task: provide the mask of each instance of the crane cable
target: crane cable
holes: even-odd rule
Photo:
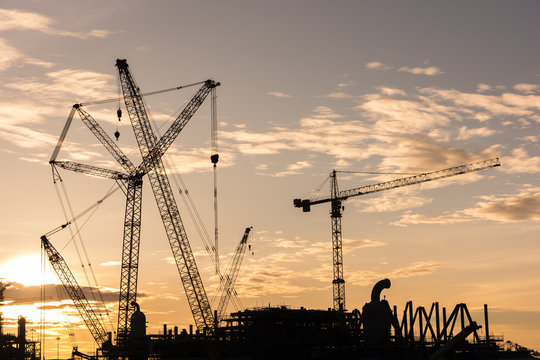
[[[216,90],[212,88],[211,98],[212,102],[211,111],[211,161],[213,165],[214,179],[214,211],[215,233],[214,243],[213,243],[201,217],[176,165],[170,160],[168,155],[164,153],[163,160],[165,165],[173,170],[171,175],[174,183],[181,197],[182,201],[209,256],[216,269],[216,274],[219,278],[220,284],[218,289],[211,301],[213,304],[220,295],[219,291],[222,287],[223,283],[226,279],[221,273],[221,263],[218,252],[218,219],[217,196],[217,164],[219,157],[217,150],[217,121]],[[161,137],[160,129],[166,124],[157,125],[151,114],[148,104],[145,104],[148,116],[156,129],[157,135]],[[237,309],[243,308],[242,304],[237,293],[233,288],[233,294],[232,298],[233,304]],[[175,117],[185,105],[185,104],[174,113],[166,123]]]
[[[66,220],[66,224],[73,224],[76,229],[75,234],[70,226],[69,229],[71,238],[62,249],[63,251],[72,240],[84,274],[86,280],[90,287],[94,284],[94,288],[96,289],[110,326],[115,331],[108,309],[105,304],[104,298],[87,253],[81,233],[82,226],[86,225],[89,219],[95,212],[102,203],[102,201],[114,193],[116,190],[109,189],[105,197],[79,215],[75,216],[69,198],[64,182],[53,165],[53,180],[62,211]],[[75,237],[79,239],[80,244],[93,280],[92,284],[89,277]],[[77,219],[92,209],[94,208],[88,218],[86,219],[81,227],[77,224]],[[96,298],[95,293],[91,290],[92,301],[99,302]],[[72,219],[68,221],[69,218],[66,209],[66,205]],[[62,194],[58,188],[58,183],[61,183]],[[64,206],[64,198],[66,203]]]
[[[218,256],[215,256],[217,250],[215,244],[211,241],[210,236],[199,213],[195,204],[181,176],[178,168],[173,161],[171,161],[167,153],[165,153],[162,158],[166,167],[172,169],[171,177],[181,197],[185,207],[206,250],[214,266],[218,269],[220,269],[220,260]],[[157,125],[151,114],[148,104],[145,104],[148,116],[156,129],[156,132],[159,137],[163,136],[160,132],[161,128],[165,126],[165,123],[160,126]],[[178,113],[184,108],[187,103],[187,100],[170,118],[167,122],[175,118]],[[217,196],[217,187],[215,191],[215,196]],[[222,278],[220,275],[220,281]]]
[[[212,153],[210,158],[213,165],[213,171],[214,187],[213,191],[214,201],[214,218],[215,234],[214,232],[215,240],[215,265],[216,267],[215,272],[216,276],[220,274],[219,261],[218,233],[218,210],[217,187],[217,164],[219,160],[218,148],[217,139],[217,119],[216,88],[214,87],[211,91],[211,149]]]

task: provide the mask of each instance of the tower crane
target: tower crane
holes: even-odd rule
[[[214,329],[214,321],[212,312],[176,203],[163,163],[162,157],[207,97],[221,83],[210,80],[192,84],[187,86],[202,85],[188,102],[162,137],[158,140],[153,132],[140,91],[129,71],[127,61],[118,59],[116,63],[119,73],[125,103],[142,157],[141,163],[136,167],[95,120],[82,108],[82,104],[75,104],[72,109],[50,160],[54,175],[56,166],[69,170],[86,174],[115,180],[123,190],[126,196],[119,303],[118,328],[118,339],[121,343],[128,334],[129,320],[134,310],[130,303],[136,301],[140,237],[143,176],[148,175],[165,229],[190,307],[198,330],[212,333]],[[106,169],[70,161],[56,161],[57,157],[76,111],[83,122],[123,168],[124,172]]]
[[[308,199],[294,199],[293,204],[296,207],[302,208],[303,212],[309,212],[312,205],[330,202],[331,206],[330,214],[332,226],[333,275],[333,306],[334,310],[341,311],[345,311],[345,281],[343,275],[343,260],[341,220],[343,211],[342,202],[351,197],[358,196],[415,184],[436,180],[468,173],[493,167],[500,166],[500,162],[498,158],[495,158],[486,160],[421,174],[384,182],[341,191],[339,190],[336,173],[334,169],[330,175],[330,196],[325,196]]]
[[[218,305],[217,314],[218,319],[222,319],[234,290],[234,286],[238,275],[241,263],[247,247],[248,238],[252,227],[246,228],[243,236],[237,248],[226,273],[224,276],[222,294]]]
[[[100,347],[104,347],[110,344],[110,340],[109,335],[104,328],[69,268],[67,264],[63,258],[50,242],[45,234],[41,238],[42,245],[46,252],[50,262],[57,275],[60,279],[66,291],[73,301],[76,307],[96,342]]]

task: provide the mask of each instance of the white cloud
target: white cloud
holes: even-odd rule
[[[346,274],[346,279],[347,283],[359,286],[371,286],[378,281],[385,278],[395,279],[398,278],[407,278],[417,276],[427,275],[436,271],[441,265],[441,263],[433,261],[424,261],[422,262],[417,262],[405,267],[386,272],[377,273],[372,271],[357,271]]]
[[[101,263],[100,262],[100,266],[106,266],[104,267],[113,266],[117,266],[121,264],[121,262],[119,261],[109,261]]]
[[[328,94],[323,96],[323,97],[327,98],[340,99],[349,99],[353,97],[352,95],[342,92],[333,92]]]
[[[531,84],[521,83],[520,84],[516,84],[513,88],[518,91],[522,92],[526,94],[532,94],[540,90],[540,85],[536,84]]]
[[[50,103],[53,101],[61,105],[66,106],[66,100],[72,103],[79,102],[85,102],[115,97],[114,76],[90,71],[69,69],[64,69],[56,71],[45,73],[45,79],[29,78],[17,79],[5,85],[8,88],[20,91],[27,96],[37,97]]]
[[[515,195],[504,195],[484,197],[482,201],[478,202],[474,208],[467,209],[463,211],[466,214],[480,219],[505,222],[540,221],[540,189],[536,188],[530,190],[521,192]]]
[[[405,91],[401,90],[402,89],[391,88],[383,86],[381,86],[377,88],[383,95],[392,96],[398,95],[403,96],[407,95],[406,94]]]
[[[367,100],[355,108],[364,112],[367,117],[376,122],[374,126],[375,130],[378,134],[391,133],[406,134],[417,133],[421,133],[429,129],[450,124],[452,118],[458,117],[455,113],[454,109],[441,105],[435,103],[427,98],[421,98],[417,100],[397,99],[388,98],[380,95],[367,97]]]
[[[312,163],[308,161],[300,161],[293,164],[288,165],[286,170],[284,171],[273,174],[272,176],[278,177],[282,177],[290,175],[301,174],[302,172],[301,170],[312,167]]]
[[[536,174],[540,173],[540,156],[529,156],[527,152],[524,148],[517,148],[512,150],[511,156],[506,156],[502,158],[501,163],[505,166],[501,166],[501,171],[511,174],[525,173]]]
[[[355,83],[352,81],[346,81],[348,82],[343,82],[338,84],[337,87],[341,88],[346,87],[352,86]]]
[[[421,207],[432,202],[432,199],[418,196],[418,189],[402,188],[395,191],[381,193],[373,197],[357,197],[353,200],[350,200],[352,205],[358,208],[360,212],[375,213],[400,211],[401,210]]]
[[[540,188],[534,188],[515,194],[485,196],[472,207],[449,214],[434,217],[420,214],[406,213],[397,221],[390,225],[405,226],[412,224],[428,224],[437,225],[470,222],[482,220],[504,222],[540,221]]]
[[[345,251],[350,251],[356,249],[367,247],[379,247],[387,245],[384,242],[371,240],[369,239],[358,240],[348,239],[343,239],[343,247]]]
[[[55,35],[72,37],[80,39],[97,38],[103,38],[109,36],[111,33],[105,30],[92,30],[86,33],[80,32],[75,32],[60,30],[53,27],[54,22],[51,18],[35,13],[12,9],[0,9],[0,31],[11,30],[33,30],[42,32],[51,35]]]
[[[412,68],[406,67],[402,67],[397,70],[403,72],[408,72],[414,74],[418,74],[431,76],[443,74],[443,73],[439,68],[432,66],[430,67],[425,68],[417,67]]]
[[[372,61],[374,62],[370,62],[366,63],[366,68],[373,70],[389,70],[393,68],[390,66],[388,66],[382,63],[377,61]]]
[[[467,140],[473,137],[486,137],[495,134],[495,131],[491,129],[484,127],[472,129],[468,129],[465,125],[459,129],[459,134],[457,138],[457,140]]]
[[[291,98],[292,96],[281,92],[277,92],[276,91],[272,92],[269,92],[268,95],[280,98]]]
[[[484,92],[489,91],[493,88],[490,85],[482,83],[479,83],[477,86],[477,92],[481,93]]]
[[[8,44],[4,39],[0,38],[0,71],[3,71],[10,67],[16,63],[22,58],[23,58],[23,54],[13,47]]]

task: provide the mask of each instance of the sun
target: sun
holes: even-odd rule
[[[5,260],[0,262],[0,279],[4,279],[2,281],[19,283],[25,286],[35,286],[43,284],[58,284],[59,282],[55,275],[51,272],[48,264],[46,264],[44,274],[42,271],[42,260],[40,254],[26,254]],[[43,261],[47,261],[45,258]]]

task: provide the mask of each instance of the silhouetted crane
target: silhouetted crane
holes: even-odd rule
[[[115,180],[123,190],[126,196],[119,304],[118,327],[118,340],[123,341],[128,334],[129,320],[134,310],[130,303],[136,301],[140,236],[142,195],[142,177],[148,175],[173,254],[197,328],[201,331],[214,332],[214,318],[176,203],[163,163],[162,157],[206,98],[221,83],[210,80],[192,84],[187,86],[202,85],[186,105],[162,137],[157,139],[152,129],[139,88],[130,74],[126,60],[117,59],[116,65],[119,71],[124,99],[143,161],[136,167],[90,115],[83,109],[81,104],[74,104],[50,161],[55,175],[55,166],[74,171]],[[123,168],[125,172],[111,170],[69,161],[55,161],[72,121],[75,111],[79,113],[81,119],[96,137]],[[183,88],[184,86],[161,91],[166,91]]]
[[[246,228],[243,236],[237,248],[225,275],[223,276],[222,283],[223,285],[222,294],[218,305],[217,314],[218,319],[222,319],[234,290],[234,286],[238,275],[241,263],[247,247],[247,241],[252,227]]]
[[[104,346],[110,340],[108,334],[98,318],[83,292],[62,256],[58,252],[49,241],[45,234],[41,238],[42,245],[46,252],[53,268],[60,279],[66,291],[72,300],[97,344],[100,346]]]
[[[501,165],[498,158],[486,160],[421,174],[376,184],[364,186],[343,191],[339,191],[335,169],[330,174],[330,196],[326,196],[309,199],[294,199],[293,203],[295,207],[301,207],[304,212],[309,212],[312,205],[331,202],[331,209],[330,213],[332,225],[333,270],[333,309],[340,311],[345,311],[345,281],[343,275],[343,259],[341,218],[343,209],[342,202],[353,196],[365,195],[376,192],[388,190],[396,188],[440,179],[485,169]]]

